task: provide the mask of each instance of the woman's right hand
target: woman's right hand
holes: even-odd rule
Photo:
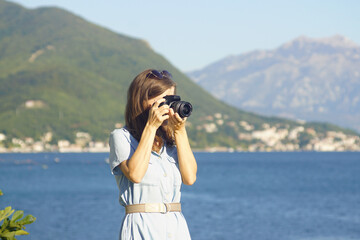
[[[147,120],[146,126],[142,134],[140,139],[139,144],[134,153],[129,160],[125,160],[120,164],[120,168],[124,174],[131,182],[136,183],[140,183],[145,175],[148,168],[149,162],[154,141],[156,133],[156,130],[160,127],[163,122],[169,118],[169,105],[163,105],[159,107],[160,104],[166,100],[162,98],[151,105],[148,105],[149,109],[148,122]]]
[[[163,97],[155,102],[149,110],[149,114],[147,124],[152,127],[153,127],[157,130],[163,123],[165,120],[169,119],[169,106],[165,104],[163,104],[160,108],[159,106],[161,103],[165,101],[165,100]]]

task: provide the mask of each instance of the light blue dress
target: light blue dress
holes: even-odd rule
[[[120,193],[119,201],[122,206],[145,203],[175,203],[180,202],[181,194],[180,190],[182,182],[178,164],[177,150],[176,147],[168,147],[164,145],[159,154],[152,151],[147,171],[141,182],[137,184],[130,181],[123,174],[119,166],[122,161],[130,159],[138,146],[138,142],[129,132],[125,127],[120,129],[115,129],[110,135],[109,143],[110,145],[110,153],[109,162],[112,173],[115,177]],[[181,212],[171,212],[167,213],[134,213],[125,215],[120,232],[119,240],[168,240],[172,239],[181,240],[186,240],[191,239],[185,218]]]

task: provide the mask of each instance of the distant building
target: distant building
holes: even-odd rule
[[[2,133],[0,133],[0,141],[2,141],[6,140],[6,135]]]
[[[39,100],[27,100],[24,105],[25,105],[25,108],[41,108],[45,107],[46,104],[43,101]]]

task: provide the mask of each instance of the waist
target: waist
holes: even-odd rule
[[[127,214],[144,212],[142,213],[160,213],[177,212],[181,212],[181,203],[145,203],[143,204],[137,204],[129,205],[125,206],[126,215]]]

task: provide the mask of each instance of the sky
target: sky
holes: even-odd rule
[[[184,0],[180,1],[158,0],[149,1],[141,0],[52,0],[9,0],[30,8],[49,6],[56,6],[65,9],[94,23],[121,34],[146,40],[154,51],[162,55],[176,67],[184,72],[197,70],[231,55],[237,55],[256,50],[264,50],[273,49],[300,36],[306,36],[312,38],[322,38],[340,34],[360,45],[360,0],[275,0],[269,1],[261,0],[223,0],[219,1],[209,0]]]

